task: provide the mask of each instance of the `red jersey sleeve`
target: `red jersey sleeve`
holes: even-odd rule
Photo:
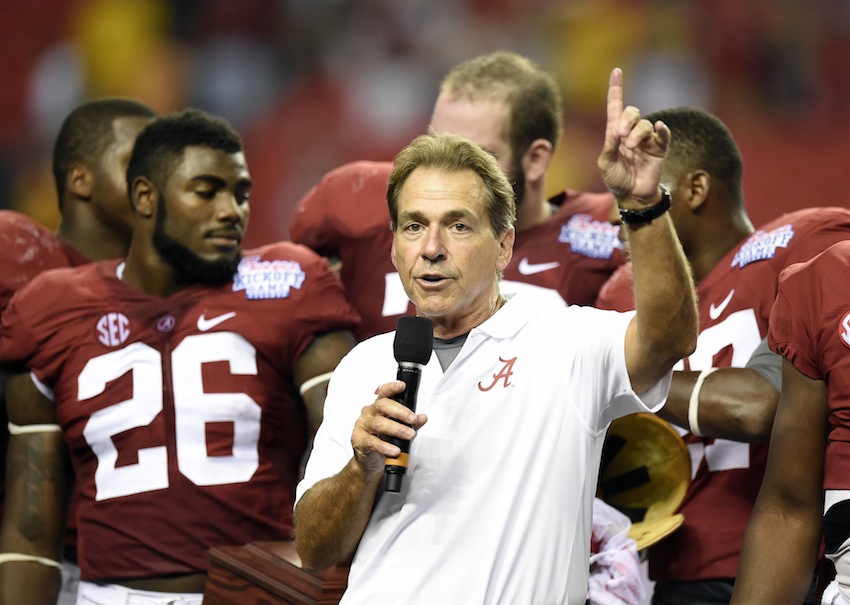
[[[823,380],[826,374],[821,356],[822,341],[834,336],[841,338],[846,346],[850,347],[850,319],[843,315],[841,303],[833,302],[850,300],[850,289],[833,277],[846,274],[850,264],[850,242],[840,242],[809,261],[788,266],[780,275],[778,295],[771,311],[768,342],[772,350],[786,358],[802,373],[811,379]],[[827,329],[821,335],[822,325]]]
[[[326,174],[298,203],[290,223],[290,237],[292,241],[327,254],[338,254],[344,241],[359,238],[377,226],[385,226],[389,220],[386,198],[387,183],[392,164],[388,162],[359,161],[343,165]]]
[[[791,246],[785,259],[785,266],[800,262],[807,261],[836,243],[847,239],[850,228],[850,210],[837,207],[818,207],[800,210],[782,216],[769,224],[776,225],[787,221],[792,224],[794,233],[800,234],[795,245]]]
[[[73,339],[62,330],[63,325],[73,316],[73,309],[56,312],[53,302],[66,296],[66,285],[75,283],[65,279],[63,275],[75,272],[82,276],[87,267],[77,268],[61,268],[40,273],[14,295],[3,313],[0,323],[0,364],[18,370],[31,369],[41,381],[54,373],[61,362],[60,357],[49,352],[61,347],[73,345]],[[52,348],[42,345],[53,338]]]
[[[0,312],[5,307],[14,293],[43,271],[55,268],[77,265],[87,262],[85,258],[68,246],[61,242],[55,234],[25,215],[11,211],[0,211]]]
[[[844,241],[833,246],[809,261],[791,266],[781,274],[778,295],[771,313],[771,323],[768,336],[771,348],[787,359],[803,374],[812,380],[822,380],[828,384],[829,429],[824,464],[824,489],[850,489],[850,387],[850,288],[842,278],[850,268],[850,241]]]
[[[21,371],[25,370],[35,349],[35,333],[29,329],[27,313],[21,313],[20,309],[26,310],[28,306],[25,299],[21,300],[20,292],[17,297],[13,296],[3,313],[0,322],[0,364],[12,371]],[[21,301],[21,306],[17,303]]]
[[[635,306],[633,282],[632,269],[631,261],[620,266],[603,285],[599,292],[595,305],[598,308],[608,310],[614,310],[622,312],[633,310]]]
[[[273,246],[270,257],[298,261],[305,276],[301,294],[294,309],[294,321],[292,325],[297,327],[297,335],[289,339],[292,344],[292,359],[298,359],[317,335],[341,329],[355,330],[360,322],[360,316],[348,300],[341,281],[337,274],[331,269],[325,259],[306,247],[285,242]]]

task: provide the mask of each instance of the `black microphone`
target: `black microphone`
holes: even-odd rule
[[[397,378],[406,384],[404,391],[390,398],[401,403],[415,413],[416,402],[422,367],[429,362],[433,346],[433,322],[429,318],[409,316],[399,317],[394,342],[394,355],[398,365]],[[398,493],[401,488],[403,478],[406,474],[409,460],[410,440],[388,437],[387,441],[401,448],[401,453],[397,458],[385,460],[385,491]]]

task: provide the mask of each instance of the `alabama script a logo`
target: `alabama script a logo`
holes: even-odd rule
[[[511,384],[510,379],[513,373],[513,366],[517,359],[517,357],[506,359],[499,357],[499,361],[504,364],[497,373],[492,374],[492,383],[485,387],[479,380],[478,387],[479,391],[486,392],[492,389],[500,380],[503,381],[503,387],[507,387]]]

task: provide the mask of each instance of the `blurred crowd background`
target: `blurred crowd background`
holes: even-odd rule
[[[103,96],[134,96],[162,112],[193,105],[227,118],[242,134],[255,187],[247,246],[286,238],[293,205],[327,170],[352,159],[388,160],[415,135],[425,132],[441,76],[459,61],[503,47],[536,59],[557,76],[564,93],[565,135],[549,184],[552,193],[565,188],[601,190],[595,164],[604,128],[604,100],[608,74],[614,65],[624,68],[627,102],[646,110],[690,104],[712,111],[727,123],[740,143],[745,161],[745,188],[750,215],[757,225],[787,210],[816,205],[850,205],[846,176],[850,168],[850,0],[426,0],[6,0],[0,4],[0,207],[20,210],[52,228],[59,218],[49,165],[53,139],[64,116],[82,101]]]

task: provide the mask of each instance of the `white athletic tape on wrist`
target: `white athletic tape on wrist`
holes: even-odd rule
[[[35,433],[50,432],[61,432],[61,427],[57,424],[41,424],[19,425],[9,422],[8,425],[8,430],[11,435],[19,435]]]
[[[329,381],[334,371],[331,371],[315,376],[303,382],[299,389],[299,394],[303,397],[308,390],[321,383]]]
[[[690,432],[697,436],[702,436],[698,420],[699,395],[705,380],[709,375],[715,372],[719,368],[710,368],[701,372],[697,378],[690,397],[688,411],[688,421]]]
[[[11,562],[28,562],[37,563],[46,566],[56,568],[62,570],[62,563],[43,557],[18,553],[0,553],[0,564]]]

